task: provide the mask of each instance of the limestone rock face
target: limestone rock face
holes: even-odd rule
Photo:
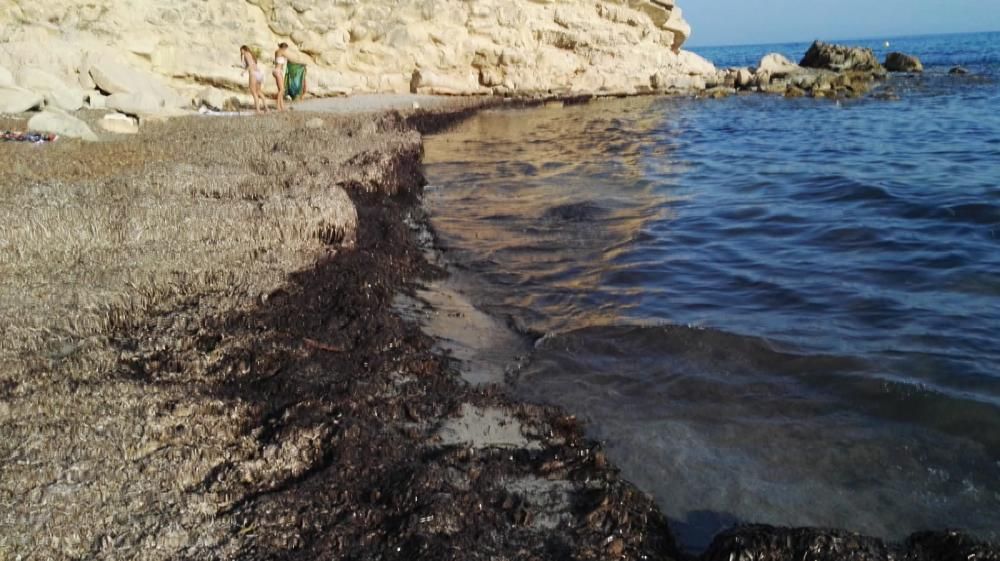
[[[7,0],[0,16],[0,65],[9,68],[34,67],[85,91],[97,88],[108,94],[156,94],[166,107],[189,106],[207,87],[245,93],[247,77],[240,67],[239,46],[245,44],[260,50],[267,94],[277,89],[269,73],[275,47],[281,41],[291,44],[291,60],[308,64],[309,91],[320,96],[342,93],[423,91],[459,94],[616,94],[649,91],[653,78],[666,89],[703,83],[701,77],[716,72],[708,61],[680,49],[692,31],[673,0],[92,0],[85,3],[74,0]]]
[[[900,72],[919,73],[924,71],[921,61],[917,57],[898,52],[891,52],[886,57],[884,65],[886,69],[891,72]]]

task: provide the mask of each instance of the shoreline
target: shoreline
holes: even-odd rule
[[[120,419],[161,435],[141,450],[125,453],[132,487],[142,488],[146,471],[193,469],[182,488],[169,495],[148,488],[141,503],[118,497],[127,506],[114,514],[142,522],[101,522],[76,546],[78,555],[114,558],[276,558],[491,559],[499,556],[522,559],[682,559],[666,520],[649,497],[621,478],[599,444],[586,438],[578,421],[556,407],[518,403],[499,385],[476,387],[463,382],[434,339],[397,309],[398,293],[433,301],[418,285],[446,276],[441,264],[428,259],[428,218],[420,204],[422,141],[379,145],[380,134],[435,133],[480,109],[468,108],[361,119],[354,131],[370,127],[381,151],[365,149],[344,164],[354,175],[338,178],[357,212],[355,235],[330,237],[324,249],[286,275],[280,286],[235,309],[208,293],[140,313],[136,322],[86,344],[114,348],[113,371],[142,392],[171,391],[148,416]],[[711,561],[765,553],[779,557],[886,559],[893,555],[929,560],[947,555],[984,559],[1000,559],[997,549],[951,532],[916,535],[898,547],[845,531],[748,526],[722,533],[700,558]],[[279,167],[278,182],[288,170],[322,168],[325,155],[292,148],[266,157],[261,168]],[[0,554],[68,554],[65,543],[18,544],[7,519],[0,526]],[[18,388],[26,383],[7,373],[0,380],[0,420],[5,433],[26,394]],[[68,496],[104,475],[92,467],[68,481],[45,482],[38,498]],[[304,112],[275,120],[275,130],[302,135],[306,117],[338,118]],[[457,331],[477,312],[467,301],[445,313],[465,314],[442,329]],[[446,282],[438,296],[462,292]],[[88,507],[104,515],[102,503]],[[17,452],[31,462],[31,450]]]

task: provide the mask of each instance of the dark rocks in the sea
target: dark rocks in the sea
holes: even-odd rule
[[[891,52],[886,57],[884,65],[887,71],[892,72],[921,73],[924,69],[920,59],[914,56],[899,52]]]
[[[872,49],[831,44],[815,41],[800,62],[801,67],[831,70],[837,72],[857,71],[878,74],[884,74],[884,69],[876,57]]]
[[[728,87],[724,85],[709,88],[699,93],[697,97],[712,99],[721,99],[737,94],[737,89],[733,87]]]
[[[719,72],[714,79],[707,81],[708,89],[712,94],[704,94],[703,97],[719,97],[723,95],[718,88],[747,92],[768,93],[792,98],[804,97],[840,99],[862,97],[872,91],[877,80],[881,79],[887,74],[870,49],[825,44],[817,41],[810,48],[800,65],[775,52],[764,56],[756,68],[732,68]]]
[[[949,75],[966,75],[970,73],[966,68],[959,66],[955,66],[949,70]]]
[[[793,85],[788,86],[784,94],[784,97],[789,98],[795,98],[802,97],[806,96],[806,92],[802,89]]]
[[[813,561],[886,561],[895,560],[918,561],[1000,561],[1000,548],[956,531],[920,532],[912,535],[902,544],[892,546],[879,539],[841,530],[812,528],[784,528],[765,525],[746,525],[727,530],[716,537],[706,552],[700,557],[700,561],[729,561],[735,559],[785,560],[806,559]]]

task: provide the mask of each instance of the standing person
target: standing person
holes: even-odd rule
[[[279,45],[279,49],[275,51],[274,58],[275,67],[272,73],[275,79],[278,90],[277,99],[277,109],[281,111],[285,110],[284,100],[285,92],[285,71],[288,60],[287,55],[288,44],[282,41]]]
[[[262,92],[262,84],[264,77],[264,73],[258,66],[256,58],[248,46],[244,45],[240,47],[240,51],[243,68],[249,73],[249,89],[254,101],[254,106],[257,113],[268,110]]]

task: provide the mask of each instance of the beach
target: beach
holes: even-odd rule
[[[685,559],[666,520],[650,495],[624,480],[600,443],[588,438],[580,421],[559,407],[525,402],[512,395],[498,370],[476,379],[477,341],[511,336],[507,357],[517,358],[520,334],[484,314],[463,297],[461,276],[450,276],[421,203],[425,183],[422,133],[437,132],[476,113],[476,105],[465,102],[432,110],[337,115],[301,112],[257,117],[189,117],[148,124],[139,136],[94,143],[62,140],[50,145],[4,145],[14,165],[4,181],[0,302],[7,317],[0,375],[0,452],[5,468],[0,484],[0,554],[6,558],[200,559]],[[815,558],[885,559],[906,552],[914,559],[931,559],[942,550],[995,558],[996,551],[958,533],[928,534],[897,546],[850,532],[748,526],[721,535],[702,558],[727,559],[737,551],[817,551]]]
[[[148,126],[137,139],[93,143],[62,141],[46,146],[4,146],[17,164],[5,177],[3,314],[16,320],[5,326],[0,417],[5,468],[0,493],[7,510],[0,522],[0,552],[6,557],[141,559],[212,558],[490,558],[497,553],[544,559],[555,551],[578,558],[601,558],[609,552],[662,558],[674,552],[670,534],[649,498],[618,477],[598,445],[583,438],[577,421],[554,408],[517,403],[496,387],[469,387],[415,322],[403,321],[393,305],[395,296],[443,273],[425,257],[411,226],[423,222],[419,201],[421,144],[417,128],[436,129],[465,113],[451,112],[338,117],[296,114],[246,118],[191,117]]]

